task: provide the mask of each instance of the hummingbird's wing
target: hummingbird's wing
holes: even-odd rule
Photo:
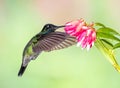
[[[47,51],[48,52],[49,51],[61,49],[68,47],[72,45],[76,44],[76,38],[72,36],[69,36],[71,35],[64,33],[66,32],[53,32],[45,36],[42,40],[38,41],[38,43],[34,45],[33,50],[34,51]]]

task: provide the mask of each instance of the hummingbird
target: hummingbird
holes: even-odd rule
[[[39,55],[42,51],[47,52],[51,51],[56,50],[62,49],[70,46],[76,44],[76,38],[64,32],[56,31],[57,29],[65,27],[64,25],[60,26],[58,26],[51,24],[46,24],[41,31],[42,32],[40,32],[33,37],[31,39],[27,44],[24,49],[23,52],[22,58],[22,62],[21,67],[18,73],[18,76],[22,76],[25,70],[28,65],[28,64],[31,60],[35,60]]]

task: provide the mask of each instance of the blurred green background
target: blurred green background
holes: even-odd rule
[[[31,62],[25,72],[23,77],[18,77],[17,74],[21,65],[22,55],[23,50],[26,44],[29,40],[32,37],[41,30],[44,24],[48,23],[52,23],[58,25],[60,25],[72,20],[80,18],[84,18],[88,22],[94,21],[95,22],[100,22],[110,27],[116,29],[120,33],[120,21],[119,17],[120,15],[120,11],[119,0],[0,0],[0,88],[120,88],[120,73],[117,72],[101,53],[94,47],[89,51],[83,50],[79,47],[73,46],[66,49],[51,52],[47,53],[43,52],[36,60]],[[120,61],[120,56],[117,61]],[[119,50],[118,53],[119,55]]]

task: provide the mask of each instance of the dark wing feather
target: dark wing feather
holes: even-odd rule
[[[38,42],[33,48],[34,51],[47,51],[48,52],[49,51],[61,49],[68,47],[72,45],[76,44],[76,38],[71,36],[70,35],[65,33],[66,32],[53,32],[45,36],[44,37],[43,39],[38,41]]]
[[[62,42],[55,46],[50,49],[52,50],[56,50],[66,48],[75,44],[76,44],[76,40],[75,37],[69,36],[70,35],[66,36],[66,39]]]

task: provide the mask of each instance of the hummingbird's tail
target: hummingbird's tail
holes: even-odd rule
[[[25,66],[21,65],[21,67],[19,71],[18,76],[22,76],[27,66],[28,65]]]

